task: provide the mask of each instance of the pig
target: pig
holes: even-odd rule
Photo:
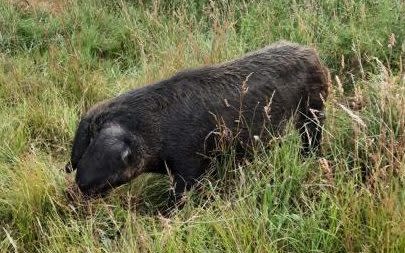
[[[70,161],[66,167],[67,171],[77,170],[76,182],[82,193],[89,196],[104,195],[111,189],[128,182],[142,173],[157,173],[168,174],[172,177],[174,190],[169,202],[176,204],[183,194],[199,181],[210,166],[211,157],[218,149],[218,143],[226,137],[236,141],[235,149],[242,155],[249,151],[256,141],[265,141],[277,134],[282,134],[287,121],[292,120],[301,136],[303,155],[317,153],[322,139],[322,128],[325,117],[324,110],[329,84],[328,70],[321,61],[316,51],[309,47],[282,41],[236,59],[225,63],[181,71],[169,78],[140,88],[134,89],[92,107],[81,119],[74,137]]]

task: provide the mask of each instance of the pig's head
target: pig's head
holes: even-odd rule
[[[143,169],[144,162],[144,154],[141,139],[138,138],[120,124],[111,122],[103,124],[102,126],[94,128],[85,117],[81,121],[76,132],[73,144],[70,162],[66,166],[66,171],[70,172],[77,169],[76,178],[76,182],[82,193],[88,196],[95,196],[99,195],[103,196],[111,189],[129,181],[141,173]]]

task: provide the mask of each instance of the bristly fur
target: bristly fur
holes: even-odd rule
[[[287,120],[296,114],[296,126],[301,133],[303,144],[303,154],[318,150],[321,139],[321,129],[324,117],[324,102],[328,96],[329,82],[328,71],[322,64],[315,50],[301,45],[285,42],[280,42],[232,61],[216,65],[182,71],[170,78],[138,89],[132,90],[117,97],[93,107],[81,120],[74,141],[71,160],[73,168],[88,170],[80,167],[81,161],[91,156],[87,148],[98,133],[106,124],[115,123],[126,129],[128,135],[132,135],[136,141],[133,145],[140,152],[132,152],[138,155],[134,160],[142,161],[143,168],[132,168],[146,172],[155,172],[166,173],[166,163],[174,178],[176,185],[176,196],[191,186],[208,168],[208,160],[200,154],[209,155],[215,148],[215,135],[207,138],[218,126],[218,118],[236,136],[243,151],[249,147],[253,139],[265,140],[269,133],[276,134],[281,133]]]

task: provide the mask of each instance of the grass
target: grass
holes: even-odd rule
[[[195,2],[155,0],[124,1],[57,1],[35,0],[21,1],[5,0],[0,3],[0,252],[405,252],[405,39],[405,4],[401,0],[361,1],[350,0],[304,1],[238,1],[234,0],[216,1],[203,0]],[[64,175],[63,166],[68,159],[71,142],[80,115],[96,102],[169,76],[181,69],[219,62],[233,58],[281,39],[314,46],[331,71],[334,85],[327,103],[327,116],[322,158],[299,159],[299,136],[292,128],[282,139],[275,139],[269,151],[258,153],[250,163],[234,165],[232,157],[216,165],[223,175],[219,180],[212,178],[204,180],[202,189],[189,192],[186,206],[168,219],[154,213],[165,198],[168,188],[167,179],[151,175],[144,175],[127,185],[116,190],[106,198],[90,201],[68,198],[65,191],[72,183],[72,175]]]

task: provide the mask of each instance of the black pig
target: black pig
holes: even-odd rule
[[[102,194],[110,189],[127,182],[144,172],[170,173],[174,180],[174,202],[186,190],[193,186],[208,168],[210,155],[224,134],[236,138],[239,148],[246,150],[251,147],[254,139],[264,140],[274,134],[281,133],[285,122],[294,115],[295,123],[302,136],[302,152],[306,154],[318,149],[321,139],[321,129],[324,118],[324,101],[327,97],[329,81],[327,69],[322,65],[315,50],[310,48],[286,42],[281,42],[226,63],[179,72],[170,78],[138,89],[132,90],[93,107],[80,121],[73,143],[70,163],[66,166],[67,170],[77,169],[76,181],[81,191],[87,195]]]

